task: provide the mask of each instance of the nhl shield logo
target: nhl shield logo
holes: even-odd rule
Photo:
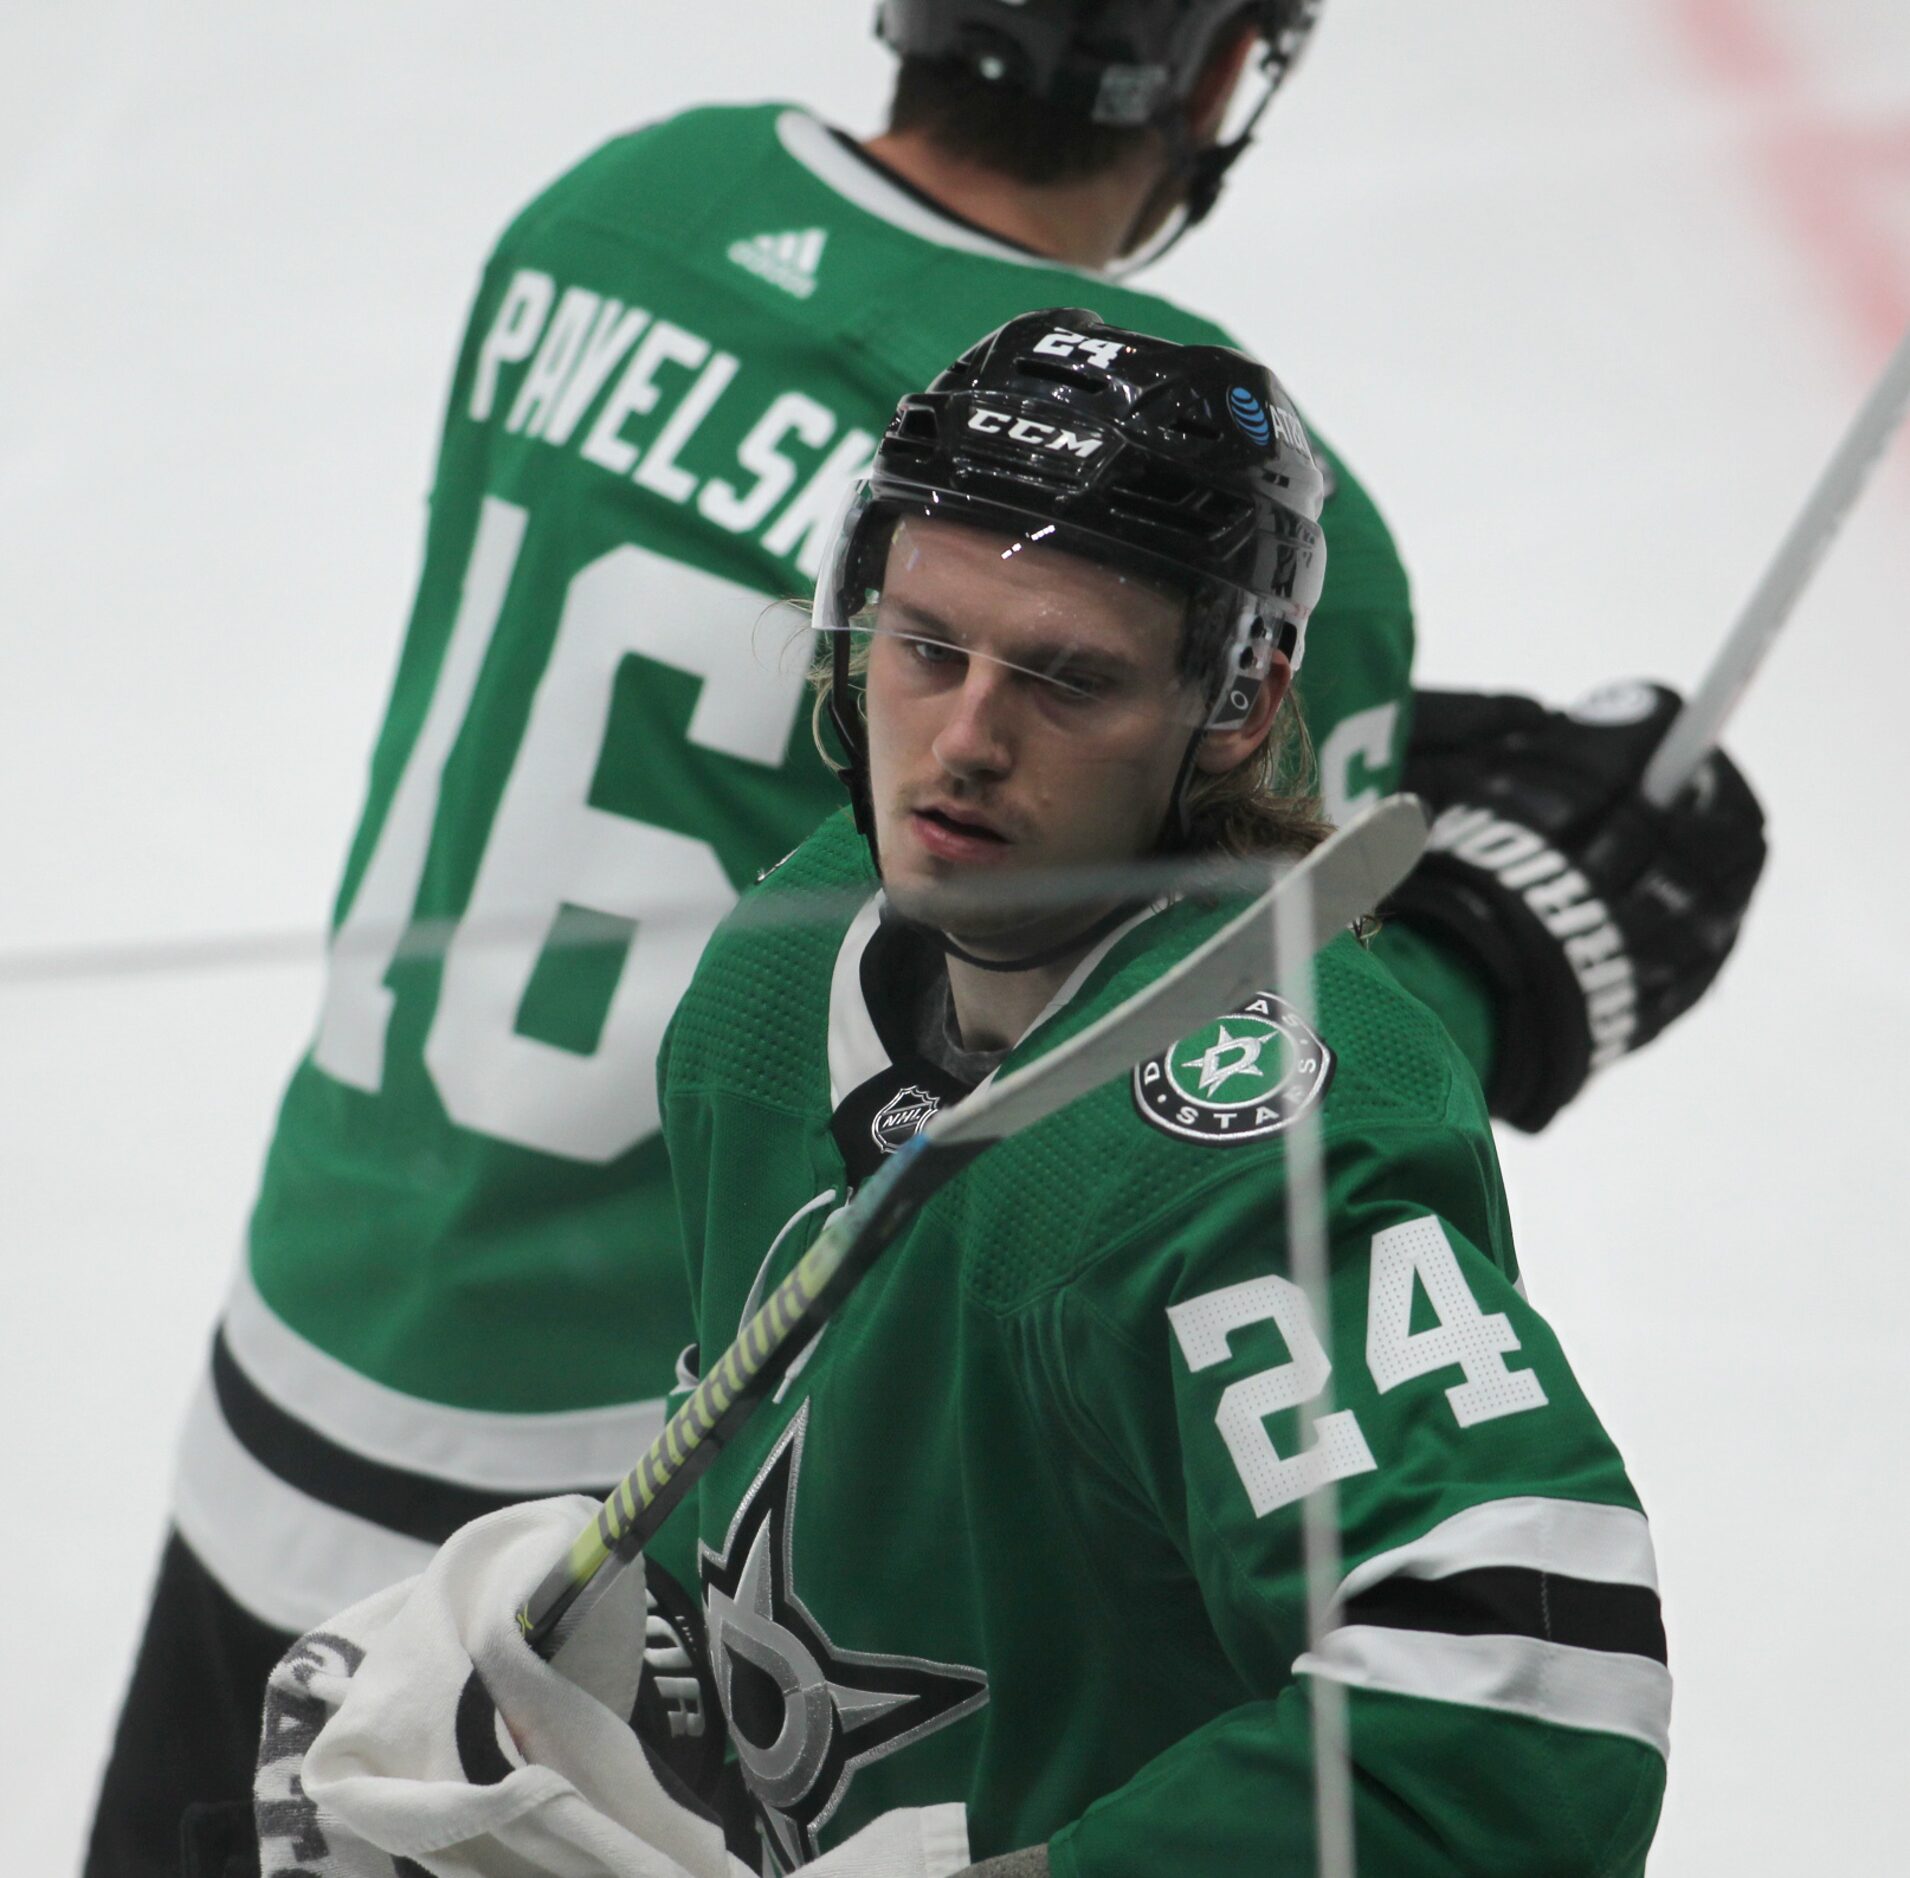
[[[918,1085],[908,1085],[893,1096],[878,1110],[871,1123],[871,1137],[883,1154],[893,1154],[917,1135],[940,1109],[941,1098]]]
[[[1214,1145],[1255,1140],[1280,1131],[1323,1097],[1333,1074],[1334,1056],[1319,1035],[1275,994],[1263,991],[1161,1054],[1140,1064],[1132,1074],[1135,1105],[1144,1119],[1167,1134]]]

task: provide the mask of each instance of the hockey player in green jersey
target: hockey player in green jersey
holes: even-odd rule
[[[1028,0],[887,0],[881,31],[904,58],[890,130],[863,148],[792,107],[695,110],[608,143],[522,212],[485,268],[450,391],[420,585],[337,905],[338,935],[315,1041],[288,1088],[236,1282],[185,1434],[170,1542],[102,1803],[95,1871],[165,1869],[181,1804],[240,1790],[261,1678],[290,1633],[417,1566],[459,1521],[518,1495],[607,1483],[653,1432],[687,1316],[651,1078],[656,1047],[703,938],[739,887],[813,828],[834,797],[808,741],[800,679],[764,651],[764,606],[812,584],[829,518],[895,403],[971,338],[1028,306],[1079,300],[1120,324],[1187,341],[1222,341],[1219,327],[1099,272],[1183,210],[1206,206],[1236,145],[1216,143],[1225,101],[1257,55],[1277,80],[1312,25],[1311,0]],[[1335,574],[1306,688],[1330,811],[1392,788],[1401,775],[1413,630],[1405,578],[1383,523],[1355,477],[1324,450]],[[1583,1079],[1589,1020],[1558,937],[1534,914],[1502,943],[1497,875],[1456,881],[1379,940],[1390,964],[1435,1006],[1484,1071],[1509,1040],[1549,1065],[1546,1100]],[[1554,779],[1543,735],[1500,721],[1454,743],[1446,793],[1459,802],[1516,729],[1526,778]],[[1542,788],[1559,878],[1624,774],[1594,790]],[[1713,970],[1735,920],[1725,916],[1672,974],[1682,996]],[[1501,820],[1533,812],[1493,794]]]
[[[705,1634],[688,1640],[761,1834],[744,1865],[679,1850],[668,1871],[785,1872],[902,1825],[946,1849],[957,1807],[978,1878],[1212,1878],[1316,1870],[1311,1678],[1346,1690],[1356,1868],[1383,1875],[1640,1873],[1662,1795],[1670,1692],[1649,1532],[1627,1478],[1547,1326],[1522,1298],[1481,1091],[1443,1028],[1347,933],[1320,953],[1311,1021],[1270,989],[992,1150],[921,1205],[646,1550],[645,1575],[663,1610],[696,1585]],[[1278,785],[1289,674],[1320,650],[1321,478],[1297,415],[1269,373],[1232,351],[1149,340],[1066,309],[1014,320],[903,405],[843,523],[816,597],[827,689],[854,802],[779,867],[707,949],[665,1044],[659,1083],[702,1351],[713,1361],[845,1199],[945,1101],[1039,1059],[1172,969],[1235,908],[1113,885],[1121,865],[1168,854],[1290,855],[1318,836],[1310,805]],[[657,1851],[695,1836],[611,1730],[553,1720],[504,1619],[591,1510],[574,1501],[501,1515],[458,1536],[420,1586],[340,1619],[287,1662],[353,1657],[260,1770],[269,1872],[305,1819],[280,1794],[388,1849],[536,1828],[566,1846],[606,1846],[601,1813]],[[1283,1219],[1289,1131],[1305,1116],[1320,1129],[1332,1310],[1324,1333],[1291,1271]],[[1345,1565],[1329,1617],[1309,1644],[1300,1503],[1330,1481],[1338,1490]],[[488,1690],[523,1757],[438,1755],[425,1839],[415,1739],[434,1702],[462,1743]],[[561,1868],[602,1878],[653,1870],[620,1840]],[[514,1579],[465,1612],[433,1589],[482,1581],[509,1548]],[[1302,1418],[1332,1377],[1331,1413]]]
[[[1315,1027],[1269,992],[996,1151],[927,1204],[701,1485],[695,1545],[714,1679],[770,1848],[788,1868],[891,1808],[962,1798],[978,1856],[1043,1844],[1065,1878],[1311,1870],[1313,1823],[1306,1676],[1347,1685],[1361,1869],[1380,1873],[1638,1871],[1662,1791],[1668,1687],[1647,1530],[1628,1482],[1547,1328],[1521,1298],[1487,1120],[1474,1077],[1430,1015],[1348,936],[1320,955]],[[705,1351],[720,1350],[843,1195],[935,1107],[991,1071],[1032,1061],[1163,972],[1225,917],[1212,906],[1095,904],[1030,913],[1003,890],[1051,868],[1096,867],[1162,848],[1280,848],[1306,839],[1304,815],[1268,792],[1269,729],[1288,668],[1325,649],[1327,625],[1307,622],[1319,486],[1298,421],[1268,377],[1231,354],[1154,345],[1065,313],[1016,321],[900,410],[817,598],[836,643],[834,694],[884,891],[822,931],[736,927],[717,936],[675,1020],[659,1076]],[[1283,1252],[1284,1131],[1309,1107],[1323,1129],[1334,1347],[1323,1348]],[[1348,1565],[1333,1628],[1306,1657],[1298,1501],[1326,1478],[1339,1481]],[[826,826],[764,885],[766,898],[868,878],[869,851],[845,816]],[[1296,1414],[1331,1372],[1337,1409],[1299,1447]],[[831,1700],[805,1707],[801,1664],[816,1664]]]

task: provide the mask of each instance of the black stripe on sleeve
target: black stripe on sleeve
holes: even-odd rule
[[[304,1495],[394,1532],[437,1546],[470,1521],[508,1505],[570,1491],[602,1500],[609,1486],[551,1487],[499,1493],[392,1466],[344,1448],[300,1421],[263,1394],[239,1366],[221,1330],[213,1341],[211,1371],[219,1408],[233,1435],[255,1460]]]
[[[1436,1578],[1390,1577],[1345,1602],[1341,1623],[1466,1635],[1522,1635],[1569,1646],[1635,1655],[1665,1664],[1668,1654],[1658,1595],[1647,1586],[1586,1580],[1519,1567],[1484,1567]]]

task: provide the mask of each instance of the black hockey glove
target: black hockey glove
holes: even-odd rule
[[[630,1723],[658,1779],[676,1802],[721,1819],[726,1806],[721,1784],[726,1748],[724,1717],[708,1655],[706,1627],[700,1602],[658,1563],[645,1558],[645,1588],[647,1608],[645,1666]]]
[[[1494,1115],[1528,1132],[1542,1129],[1595,1071],[1652,1039],[1703,995],[1731,949],[1766,856],[1762,812],[1742,774],[1721,751],[1712,753],[1670,810],[1655,810],[1636,793],[1643,770],[1680,706],[1679,696],[1664,686],[1639,682],[1605,687],[1568,712],[1553,712],[1528,697],[1419,692],[1403,784],[1424,798],[1436,817],[1426,857],[1387,907],[1387,912],[1472,956],[1496,994],[1498,1042],[1489,1102]]]

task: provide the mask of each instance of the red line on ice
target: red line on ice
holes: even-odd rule
[[[1805,61],[1774,31],[1769,11],[1754,0],[1669,0],[1669,9],[1700,65],[1721,90],[1736,96],[1756,125],[1755,167],[1761,190],[1774,200],[1797,245],[1812,256],[1834,290],[1844,319],[1865,359],[1882,360],[1910,326],[1910,258],[1871,208],[1903,189],[1900,168],[1910,147],[1910,131],[1866,131],[1840,124],[1815,102]]]

